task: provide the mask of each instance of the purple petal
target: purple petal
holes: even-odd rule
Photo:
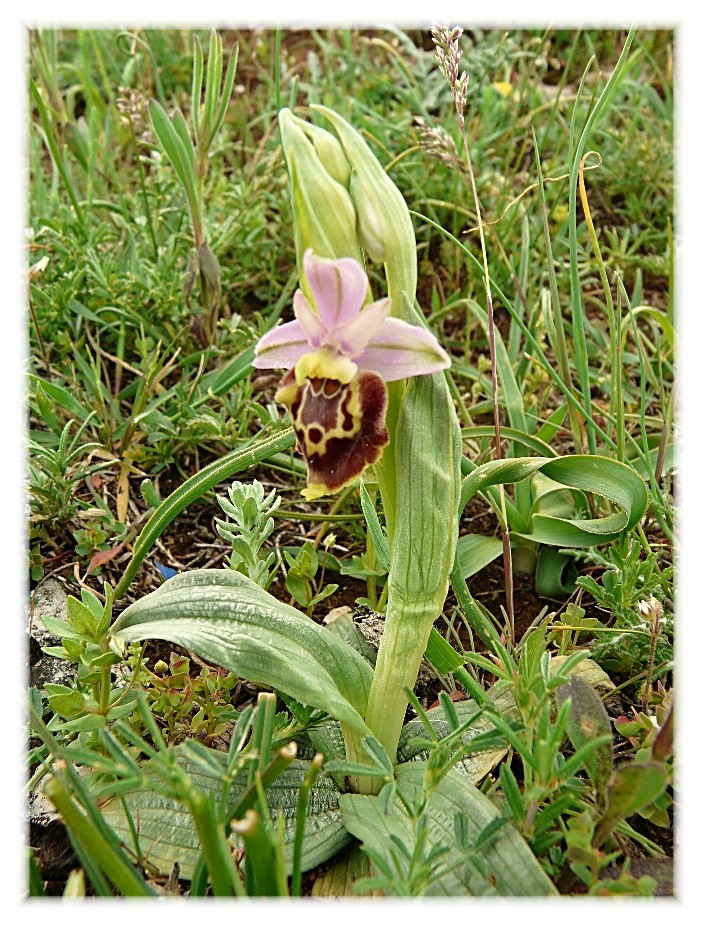
[[[303,328],[299,321],[295,320],[284,324],[266,333],[256,345],[253,367],[264,369],[290,369],[294,367],[303,355],[311,349]]]
[[[381,375],[386,382],[437,372],[450,366],[450,357],[440,346],[434,335],[424,329],[394,318],[387,318],[379,332],[372,337],[362,355],[355,359],[360,369],[371,370]]]
[[[368,305],[354,318],[335,332],[335,339],[338,346],[349,356],[354,359],[361,355],[371,339],[380,331],[390,312],[390,300],[386,298]]]
[[[365,298],[368,286],[367,276],[361,265],[354,258],[344,258],[333,260],[317,257],[309,248],[305,253],[303,259],[304,270],[314,297],[317,310],[321,321],[329,333],[348,322],[358,314]]]
[[[327,332],[318,315],[313,311],[301,290],[297,290],[294,295],[293,300],[293,306],[295,315],[303,330],[309,344],[312,348],[316,349],[324,342]]]

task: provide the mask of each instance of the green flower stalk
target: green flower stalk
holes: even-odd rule
[[[286,108],[279,115],[282,141],[290,173],[296,246],[302,291],[309,300],[311,295],[305,274],[302,258],[308,247],[321,257],[333,258],[349,256],[361,261],[363,250],[371,260],[384,264],[391,317],[407,320],[415,300],[417,271],[416,244],[411,218],[401,193],[382,167],[361,135],[337,113],[323,106],[312,106],[331,125],[333,133],[296,117]],[[375,468],[390,538],[396,518],[397,494],[393,467],[384,454],[376,463]],[[403,381],[391,381],[387,389],[387,408],[383,418],[391,441],[394,437],[405,388]]]
[[[404,199],[358,132],[336,113],[322,106],[312,108],[331,124],[335,134],[300,120],[287,110],[280,113],[281,131],[291,179],[295,234],[302,290],[295,298],[295,321],[267,333],[257,347],[255,366],[287,368],[276,398],[289,408],[301,450],[308,464],[309,483],[303,494],[311,500],[351,483],[368,465],[373,465],[381,492],[391,555],[386,620],[368,703],[366,724],[394,759],[408,701],[406,690],[413,688],[431,628],[443,607],[455,554],[460,478],[460,430],[443,372],[451,362],[432,334],[413,323],[417,273],[416,243],[411,218]],[[388,298],[360,305],[372,298],[365,289],[362,265],[347,259],[362,254],[384,266]],[[373,790],[373,781],[361,779],[356,783],[361,790]]]

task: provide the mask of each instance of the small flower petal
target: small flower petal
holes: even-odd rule
[[[296,319],[300,323],[310,346],[316,349],[321,346],[327,335],[327,331],[317,314],[313,311],[301,290],[297,290],[294,295],[293,300],[293,306]]]
[[[355,359],[360,370],[371,370],[379,374],[387,382],[435,372],[448,368],[451,362],[448,355],[441,347],[433,334],[424,329],[395,318],[387,318],[383,324],[379,332],[372,337],[362,355]]]
[[[335,331],[335,341],[337,346],[354,360],[362,354],[369,342],[382,328],[390,312],[390,300],[386,298],[365,306],[357,316]]]
[[[318,257],[308,248],[303,259],[304,271],[315,299],[315,304],[322,323],[329,333],[353,319],[358,313],[365,298],[368,286],[368,280],[362,265],[354,258],[344,258],[333,260]]]
[[[284,324],[266,333],[256,345],[253,366],[260,369],[290,369],[294,367],[304,354],[308,352],[310,346],[303,328],[299,321],[295,320]]]

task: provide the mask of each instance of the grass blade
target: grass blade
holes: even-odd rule
[[[258,441],[244,450],[236,450],[220,459],[216,460],[189,479],[166,499],[150,518],[135,543],[132,558],[115,590],[115,601],[119,600],[126,592],[134,578],[142,562],[157,539],[178,514],[221,482],[239,472],[293,446],[295,442],[295,434],[291,427],[277,434]]]

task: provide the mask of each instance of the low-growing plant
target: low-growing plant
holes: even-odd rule
[[[88,589],[82,590],[80,599],[68,595],[66,621],[42,615],[41,619],[47,630],[60,638],[60,646],[45,646],[44,650],[48,655],[76,664],[76,673],[71,685],[47,683],[43,689],[54,715],[50,730],[71,734],[88,734],[129,713],[134,710],[134,691],[114,687],[112,683],[112,668],[122,660],[111,648],[109,630],[112,619],[113,595],[111,585],[104,583],[104,602]]]
[[[281,503],[274,489],[264,496],[264,487],[256,479],[250,486],[237,481],[229,487],[228,497],[218,497],[218,502],[223,511],[232,521],[216,519],[217,531],[232,544],[232,552],[228,561],[229,567],[242,573],[267,590],[275,574],[273,567],[276,561],[275,550],[263,555],[260,549],[270,536],[274,528],[273,515]]]
[[[202,738],[208,743],[214,738],[224,733],[240,714],[231,704],[231,692],[239,683],[238,677],[221,669],[201,666],[196,675],[191,671],[191,659],[171,652],[168,663],[159,659],[150,671],[139,655],[135,657],[139,684],[146,692],[150,708],[155,717],[165,724],[164,737],[168,743],[177,742],[189,736]]]
[[[319,558],[312,542],[306,541],[296,555],[288,551],[283,552],[288,565],[285,582],[286,588],[297,603],[309,613],[320,603],[334,593],[338,588],[338,584],[333,583],[323,584],[324,574],[324,560],[322,564],[322,571],[318,579],[317,574],[319,567]]]
[[[279,825],[273,825],[266,802],[266,792],[292,765],[300,807],[308,800],[321,763],[316,759],[301,767],[295,760],[295,743],[274,751],[272,745],[274,698],[264,694],[237,718],[226,754],[209,750],[193,739],[179,746],[167,746],[143,693],[137,698],[137,709],[146,738],[124,720],[100,732],[96,746],[70,750],[61,745],[36,712],[31,713],[32,728],[45,745],[52,763],[45,762],[45,792],[66,822],[73,846],[97,896],[113,896],[113,889],[123,896],[156,896],[160,892],[144,876],[144,870],[153,872],[153,864],[143,855],[143,842],[151,832],[155,847],[159,844],[164,802],[170,802],[177,825],[187,833],[190,821],[192,837],[177,846],[168,883],[172,892],[180,874],[188,877],[191,896],[204,896],[209,878],[214,897],[288,895],[282,816]],[[124,814],[121,795],[128,791],[139,802],[138,827],[130,811]],[[91,787],[82,782],[73,762],[89,767],[95,777]],[[293,858],[293,877],[299,888],[300,852]],[[174,847],[169,842],[159,850],[167,857]],[[44,893],[35,877],[33,895]],[[234,853],[232,842],[245,849]]]
[[[194,38],[194,57],[191,101],[192,137],[179,108],[170,119],[158,101],[151,100],[150,111],[153,128],[177,175],[185,193],[192,225],[195,249],[192,257],[184,290],[186,302],[188,302],[197,276],[199,282],[203,318],[194,317],[193,322],[203,344],[212,343],[215,337],[221,294],[221,276],[219,263],[208,242],[205,221],[203,186],[208,169],[210,152],[223,123],[234,85],[238,55],[238,45],[230,56],[224,78],[222,41],[220,35],[213,29],[210,40],[203,99],[204,59],[198,38]]]
[[[30,441],[29,448],[31,455],[29,470],[30,523],[33,536],[41,536],[50,543],[50,534],[45,530],[49,523],[56,527],[65,524],[73,518],[80,506],[76,498],[76,491],[79,484],[90,475],[108,467],[110,463],[103,461],[93,462],[90,455],[100,447],[96,442],[84,442],[83,436],[90,422],[90,415],[71,434],[76,422],[68,421],[63,428],[56,447],[44,446],[35,441]]]

